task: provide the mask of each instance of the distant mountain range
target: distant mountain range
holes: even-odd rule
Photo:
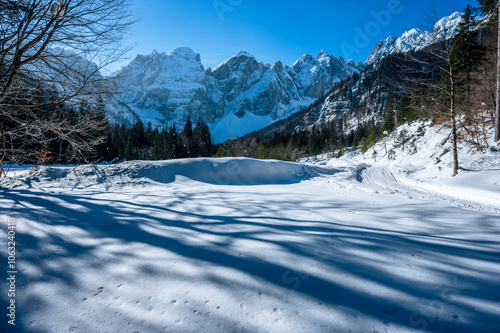
[[[434,42],[433,34],[419,29],[412,29],[399,38],[391,37],[379,42],[364,64],[329,55],[326,51],[321,51],[316,57],[306,54],[290,66],[285,66],[279,60],[272,65],[263,63],[247,52],[240,52],[213,69],[205,69],[201,60],[201,56],[189,48],[184,47],[175,49],[168,54],[155,52],[149,55],[139,55],[128,65],[114,74],[121,78],[125,91],[106,107],[113,122],[131,125],[139,120],[146,124],[150,122],[155,127],[163,128],[175,123],[182,127],[189,115],[194,122],[207,122],[216,142],[220,142],[253,132],[285,118],[307,107],[329,91],[338,82],[356,74],[361,74],[366,65],[374,65],[389,54],[422,48]],[[447,35],[451,36],[457,32],[461,14],[457,12],[439,21],[434,29],[445,29]]]

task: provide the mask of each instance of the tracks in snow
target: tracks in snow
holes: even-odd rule
[[[411,198],[416,198],[441,202],[466,209],[489,212],[497,214],[500,214],[500,207],[493,206],[482,202],[480,200],[474,201],[435,192],[404,183],[401,180],[396,174],[391,171],[390,167],[376,167],[363,164],[358,166],[356,173],[356,177],[357,181],[363,184],[388,191],[388,193],[400,193]]]

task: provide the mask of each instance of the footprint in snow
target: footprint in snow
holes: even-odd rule
[[[100,287],[99,286],[98,291],[93,295],[96,296],[102,293],[103,292],[103,288],[105,287]]]

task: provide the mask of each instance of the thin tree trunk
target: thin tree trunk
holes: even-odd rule
[[[454,84],[453,71],[451,71],[451,106],[450,104],[451,112],[452,138],[453,160],[453,176],[458,175],[459,165],[458,157],[457,142],[458,138],[457,131],[456,117],[455,102],[455,88]]]
[[[3,128],[1,131],[2,147],[2,155],[0,159],[0,178],[4,176],[6,176],[4,169],[3,162],[5,158],[6,154],[6,140],[4,130],[3,132]],[[3,122],[1,125],[2,129],[3,127]]]
[[[496,104],[495,127],[495,141],[500,141],[500,3],[499,1],[498,8],[498,37],[497,60],[497,83],[496,100]]]

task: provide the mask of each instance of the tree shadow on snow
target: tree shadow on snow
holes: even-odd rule
[[[236,201],[224,187],[193,189],[178,187],[167,197],[145,192],[133,200],[103,197],[104,193],[74,195],[17,190],[1,193],[0,200],[14,206],[1,212],[19,218],[19,222],[34,221],[39,229],[18,234],[19,304],[17,329],[21,332],[54,332],[50,319],[41,317],[48,307],[54,307],[54,299],[88,302],[96,295],[104,297],[107,290],[130,282],[128,275],[141,277],[131,286],[144,289],[143,280],[153,279],[183,281],[203,281],[229,292],[239,291],[234,297],[268,297],[284,303],[304,302],[353,319],[340,325],[333,319],[304,311],[302,318],[306,327],[313,327],[315,332],[367,331],[358,324],[365,318],[381,323],[390,330],[401,329],[441,332],[497,332],[500,295],[498,272],[500,241],[476,239],[468,240],[453,235],[453,222],[458,215],[472,220],[478,216],[466,211],[457,214],[457,208],[426,204],[374,206],[363,200],[339,203],[334,200],[324,200],[315,207],[310,219],[291,219],[287,212],[312,210],[304,200],[284,200],[253,192],[248,193],[249,202]],[[61,311],[55,321],[68,324],[54,331],[90,332],[102,321],[130,316],[125,307],[110,299],[109,308],[92,309],[85,305]],[[189,322],[162,324],[161,319],[145,321],[142,315],[147,298],[127,307],[138,311],[128,324],[149,332],[193,332]],[[251,321],[229,318],[220,311],[214,310],[201,318],[221,332],[243,332],[260,331]],[[167,271],[147,254],[136,249],[152,249],[182,257],[185,264],[202,269],[203,274],[193,277],[174,266]],[[156,286],[154,290],[143,290],[149,301],[165,310],[177,305],[171,299],[159,300],[154,297],[167,286]],[[366,227],[363,222],[368,215],[376,225],[405,225],[408,218],[420,221],[427,228],[388,228]],[[275,249],[289,259],[280,260],[241,246],[241,242]],[[484,214],[475,223],[495,232],[497,216]],[[116,277],[115,281],[98,280],[82,282],[82,276],[93,273]],[[234,280],[232,275],[214,274],[221,270],[229,270],[247,278]],[[133,259],[143,262],[128,270],[123,265]],[[0,328],[12,332],[3,319]],[[288,300],[279,299],[285,294],[290,296]],[[5,250],[1,259],[6,262]]]

